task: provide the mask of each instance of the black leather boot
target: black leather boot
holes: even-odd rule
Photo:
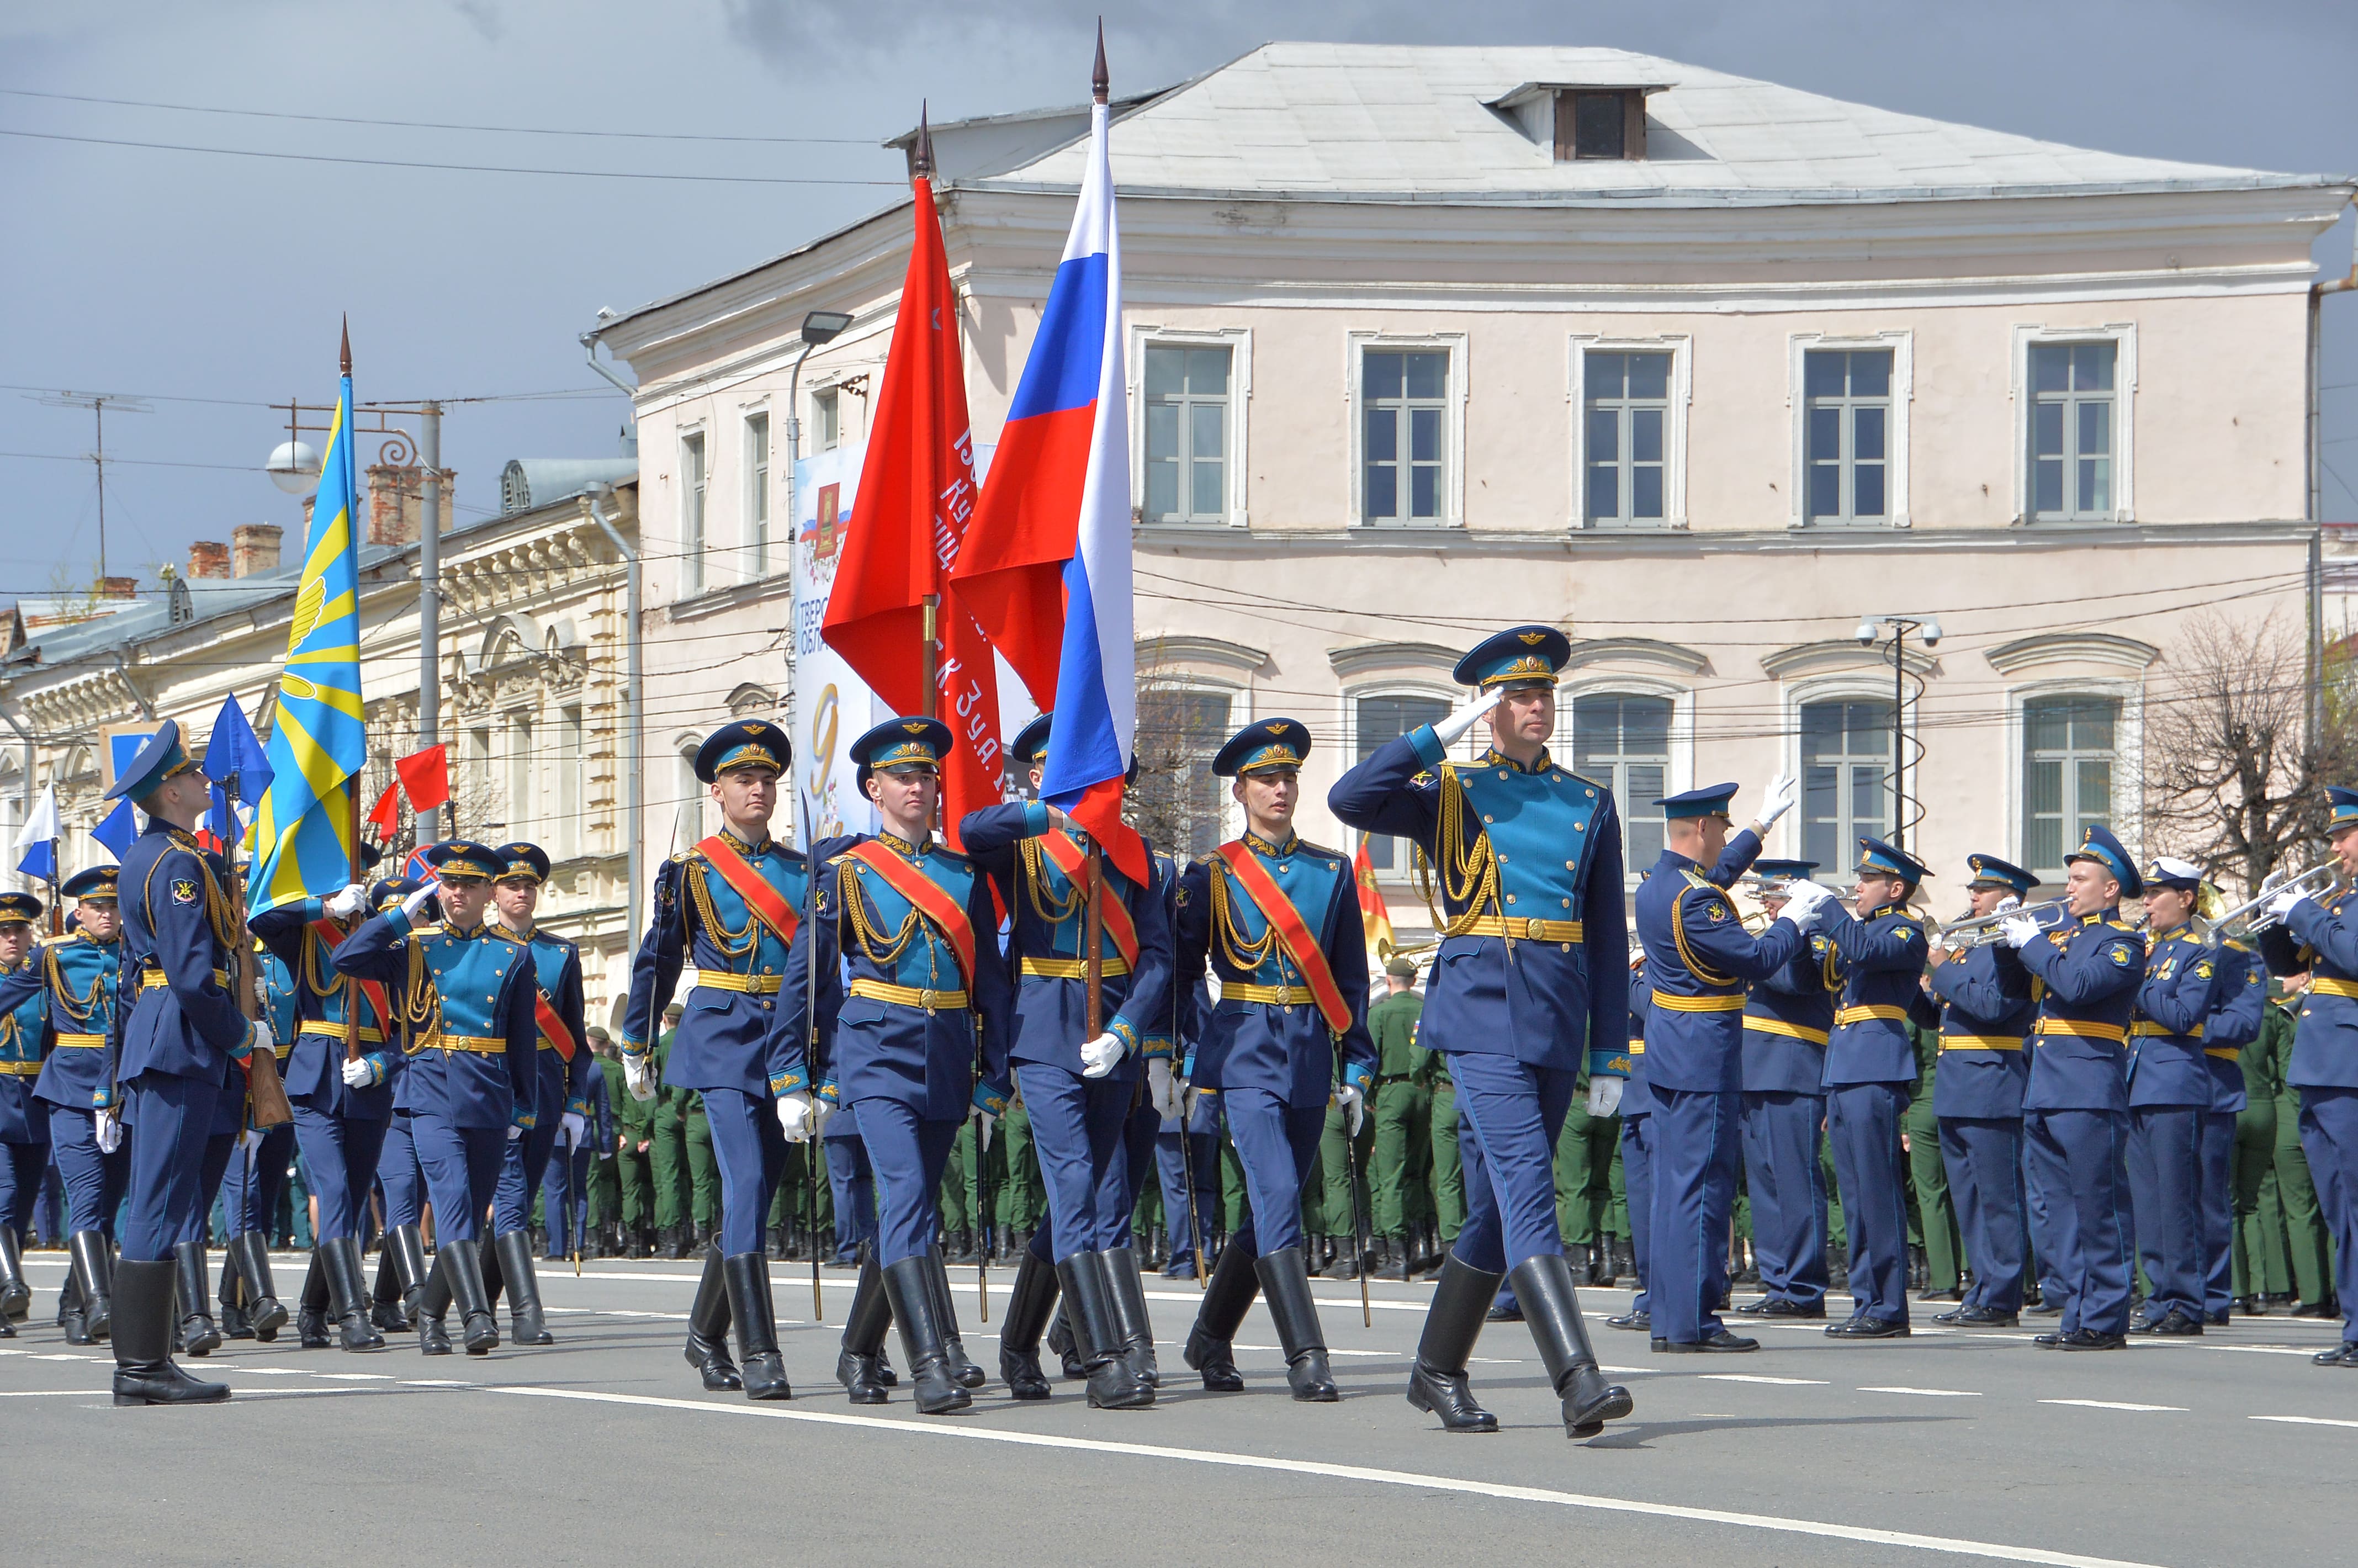
[[[741,1371],[741,1386],[750,1400],[784,1400],[793,1395],[779,1349],[767,1258],[762,1251],[727,1257],[722,1261],[730,1314],[735,1328]]]
[[[452,1353],[452,1345],[447,1331],[446,1317],[452,1297],[444,1265],[447,1251],[439,1252],[419,1292],[417,1319],[421,1353],[427,1356],[447,1356]]]
[[[228,1386],[190,1378],[170,1359],[169,1346],[177,1311],[178,1271],[175,1261],[124,1261],[118,1266],[114,1281],[115,1312],[113,1336],[116,1365],[113,1384],[113,1400],[118,1406],[220,1402],[231,1397]]]
[[[288,1313],[276,1297],[271,1271],[266,1238],[261,1232],[250,1231],[233,1237],[228,1249],[243,1286],[246,1316],[258,1343],[274,1343],[278,1331],[287,1323]]]
[[[959,1335],[957,1316],[948,1283],[946,1261],[938,1248],[925,1255],[931,1260],[930,1287],[936,1317],[943,1330],[945,1353],[953,1379],[967,1390],[981,1388],[987,1380],[987,1373],[968,1356]]]
[[[479,1239],[445,1239],[439,1250],[440,1268],[452,1300],[460,1314],[465,1353],[473,1357],[486,1356],[500,1345],[497,1325],[484,1285]]]
[[[728,1337],[732,1321],[731,1304],[723,1261],[716,1248],[706,1252],[698,1285],[691,1308],[684,1358],[698,1370],[704,1388],[713,1392],[739,1390],[744,1387],[741,1373],[729,1356]]]
[[[1341,1398],[1333,1381],[1302,1249],[1293,1247],[1262,1256],[1254,1265],[1288,1365],[1288,1381],[1297,1402],[1334,1402]]]
[[[1245,1384],[1232,1359],[1231,1341],[1260,1288],[1254,1264],[1246,1249],[1232,1242],[1220,1251],[1183,1354],[1185,1363],[1199,1373],[1207,1391],[1240,1391]]]
[[[414,1326],[418,1318],[418,1306],[429,1269],[425,1254],[420,1226],[411,1223],[394,1227],[388,1234],[386,1250],[392,1255],[402,1291],[402,1307],[407,1324]]]
[[[323,1258],[331,1308],[341,1349],[355,1353],[383,1349],[386,1344],[370,1318],[368,1299],[362,1286],[364,1276],[359,1238],[347,1236],[319,1242],[316,1255]]]
[[[532,1249],[526,1232],[515,1231],[495,1238],[493,1245],[507,1288],[512,1318],[513,1336],[516,1344],[539,1346],[555,1343],[545,1325],[545,1312],[537,1284]]]
[[[217,1295],[219,1325],[225,1340],[251,1340],[255,1337],[245,1306],[245,1292],[239,1271],[235,1250],[225,1250],[221,1281]]]
[[[1610,1244],[1609,1252],[1612,1278],[1609,1283],[1617,1284],[1625,1278],[1636,1282],[1637,1273],[1632,1242],[1625,1238],[1616,1238]]]
[[[180,1333],[187,1353],[192,1357],[205,1357],[222,1344],[222,1337],[211,1314],[205,1249],[201,1242],[178,1243],[173,1250],[178,1291],[178,1311]]]
[[[1159,1368],[1153,1346],[1153,1336],[1136,1252],[1130,1249],[1117,1249],[1107,1251],[1113,1314],[1121,1349],[1135,1377],[1150,1388],[1160,1387]]]
[[[408,1316],[404,1308],[401,1279],[396,1267],[393,1238],[388,1234],[382,1249],[371,1294],[370,1319],[372,1325],[381,1331],[395,1332],[406,1330],[409,1325]]]
[[[332,1343],[327,1331],[330,1294],[324,1258],[326,1244],[315,1238],[298,1302],[297,1325],[300,1347],[306,1349],[325,1349]]]
[[[102,1231],[94,1230],[74,1231],[69,1240],[70,1266],[77,1285],[84,1331],[90,1342],[100,1342],[110,1338],[112,1249]]]
[[[860,1271],[852,1304],[846,1320],[836,1374],[855,1405],[882,1405],[888,1402],[887,1388],[892,1384],[882,1367],[884,1338],[892,1320],[890,1302],[871,1245],[861,1245]]]
[[[882,1279],[892,1318],[898,1325],[905,1356],[911,1362],[914,1399],[919,1413],[945,1413],[970,1407],[973,1396],[953,1378],[947,1358],[944,1326],[936,1315],[931,1286],[932,1263],[927,1254],[903,1259],[883,1269]]]
[[[1607,1383],[1598,1368],[1578,1303],[1570,1264],[1561,1254],[1545,1254],[1529,1259],[1509,1276],[1549,1373],[1552,1386],[1561,1400],[1567,1434],[1585,1438],[1602,1431],[1605,1422],[1628,1416],[1635,1406],[1626,1388]]]
[[[14,1227],[0,1226],[0,1321],[23,1322],[27,1318],[32,1293],[23,1272],[21,1258],[22,1237]]]
[[[1041,1336],[1060,1296],[1057,1271],[1026,1248],[1021,1257],[1001,1325],[1000,1368],[1012,1398],[1022,1401],[1049,1399],[1052,1389],[1041,1368],[1038,1354]]]
[[[1463,1262],[1452,1251],[1444,1259],[1411,1372],[1406,1399],[1416,1409],[1438,1415],[1445,1431],[1455,1433],[1490,1433],[1499,1429],[1496,1416],[1477,1405],[1471,1393],[1466,1367],[1504,1275],[1479,1271]]]
[[[1379,1239],[1374,1259],[1376,1265],[1372,1277],[1381,1281],[1404,1282],[1409,1276],[1411,1260],[1409,1238],[1403,1235],[1395,1235]]]
[[[81,1295],[79,1271],[73,1268],[70,1257],[68,1279],[60,1290],[56,1322],[69,1346],[85,1346],[94,1343],[88,1331]]]
[[[1139,1409],[1152,1404],[1155,1390],[1139,1379],[1122,1351],[1120,1334],[1114,1318],[1107,1253],[1086,1252],[1071,1255],[1056,1266],[1068,1321],[1085,1365],[1089,1407],[1100,1409]]]
[[[1076,1380],[1087,1377],[1085,1360],[1073,1332],[1066,1303],[1060,1303],[1045,1336],[1045,1342],[1050,1350],[1059,1357],[1061,1372],[1065,1379]]]

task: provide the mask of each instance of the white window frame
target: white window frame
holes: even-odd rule
[[[561,860],[582,856],[586,840],[587,761],[589,738],[588,709],[579,700],[560,704],[557,709],[558,751],[552,760],[556,773],[555,827],[556,858]]]
[[[1131,416],[1131,511],[1142,524],[1173,527],[1206,527],[1206,524],[1154,523],[1144,517],[1146,462],[1143,374],[1146,350],[1151,347],[1227,347],[1231,354],[1224,461],[1224,520],[1227,527],[1249,527],[1248,446],[1252,375],[1252,332],[1248,328],[1217,329],[1174,328],[1147,323],[1133,323],[1130,330],[1126,371]]]
[[[1413,677],[1392,676],[1344,686],[1342,689],[1343,732],[1342,770],[1355,766],[1359,752],[1357,704],[1364,698],[1414,697],[1442,700],[1448,705],[1444,718],[1455,715],[1465,708],[1466,689],[1444,679],[1419,680]],[[1399,857],[1401,863],[1388,869],[1379,868],[1376,873],[1379,883],[1406,885],[1412,878],[1413,852]],[[1476,728],[1487,735],[1480,725]]]
[[[708,428],[702,422],[680,429],[677,434],[679,599],[698,597],[712,586],[707,559],[710,550],[710,490],[712,475],[712,443]],[[697,466],[691,473],[692,453]]]
[[[843,443],[842,410],[842,387],[839,382],[823,382],[814,385],[808,394],[811,406],[809,426],[813,436],[811,456],[835,449]],[[833,406],[836,423],[835,439],[832,445],[822,445],[820,409],[824,399]]]
[[[2133,853],[2142,854],[2142,840],[2136,826],[2142,821],[2142,711],[2146,687],[2141,680],[2060,676],[2007,687],[2006,694],[2007,722],[2006,746],[2006,841],[2017,854],[2025,852],[2026,822],[2023,807],[2024,772],[2027,748],[2026,708],[2031,701],[2058,697],[2111,697],[2121,704],[2115,736],[2115,798],[2111,824]],[[2027,867],[2035,871],[2055,868]]]
[[[1800,781],[1803,776],[1801,711],[1806,706],[1824,701],[1894,699],[1888,665],[1868,667],[1840,671],[1794,680],[1786,687],[1783,700],[1784,733],[1780,741],[1785,773]],[[1778,858],[1805,858],[1805,820],[1799,805],[1773,831],[1783,849]],[[1902,712],[1902,744],[1921,743],[1922,702],[1911,699]],[[1820,866],[1820,871],[1838,875],[1852,869],[1845,865]],[[1911,754],[1911,775],[1916,774],[1922,762]],[[1855,847],[1837,846],[1838,851],[1847,856]]]
[[[1568,339],[1567,401],[1571,427],[1572,476],[1568,526],[1574,531],[1637,532],[1689,528],[1687,481],[1689,420],[1693,396],[1693,337],[1683,333],[1640,337],[1618,337],[1576,332]],[[1669,352],[1671,357],[1664,458],[1664,517],[1659,521],[1595,523],[1586,516],[1586,470],[1588,462],[1585,359],[1588,352]]]
[[[1911,527],[1909,450],[1913,389],[1913,329],[1894,329],[1866,335],[1833,334],[1812,331],[1789,333],[1788,403],[1791,449],[1789,484],[1789,527],[1870,531],[1878,526],[1899,529]],[[1855,351],[1888,350],[1893,357],[1886,471],[1887,519],[1884,524],[1812,524],[1808,516],[1806,354],[1812,351]]]
[[[1642,696],[1666,697],[1671,701],[1666,796],[1693,789],[1696,705],[1694,688],[1657,678],[1600,671],[1560,683],[1558,690],[1559,731],[1565,742],[1560,751],[1551,747],[1568,768],[1578,768],[1572,742],[1573,705],[1583,696]],[[1625,863],[1625,885],[1633,889],[1650,867]]]
[[[1469,377],[1467,333],[1399,334],[1374,330],[1353,330],[1345,333],[1344,404],[1349,461],[1350,523],[1353,527],[1406,532],[1419,529],[1466,527],[1466,416]],[[1443,350],[1449,355],[1444,408],[1444,470],[1442,489],[1443,516],[1429,522],[1369,520],[1364,507],[1365,449],[1361,386],[1364,356],[1369,351],[1386,351]]]
[[[2013,327],[2010,395],[2016,524],[2053,529],[2135,522],[2135,407],[2137,376],[2136,322],[2121,322],[2074,328],[2020,323]],[[2032,347],[2108,341],[2115,345],[2113,477],[2114,508],[2104,516],[2038,521],[2031,507],[2030,421],[2036,400],[2031,393],[2028,368]]]
[[[741,406],[739,410],[739,453],[742,473],[740,488],[742,579],[755,581],[779,568],[773,567],[770,534],[775,496],[774,471],[778,457],[777,428],[767,400]],[[763,424],[765,450],[758,469],[755,463],[753,428],[757,419]],[[756,516],[757,502],[763,504],[762,515]]]

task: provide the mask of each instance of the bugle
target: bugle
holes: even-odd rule
[[[2069,917],[2068,899],[2059,898],[2030,905],[2003,910],[1947,924],[1940,928],[1939,945],[1951,947],[1970,947],[1986,946],[2004,940],[2004,923],[2017,918],[2030,918],[2043,930],[2058,930]]]
[[[2230,927],[2241,923],[2244,935],[2254,935],[2277,924],[2277,919],[2266,914],[2266,907],[2281,894],[2292,893],[2303,898],[2320,899],[2332,889],[2339,878],[2339,864],[2331,860],[2291,877],[2280,871],[2269,873],[2254,897],[2218,914],[2210,924],[2210,941],[2214,945],[2225,939]]]

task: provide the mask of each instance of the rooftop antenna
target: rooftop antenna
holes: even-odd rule
[[[96,472],[98,494],[98,577],[103,580],[107,575],[105,524],[103,419],[105,411],[112,406],[119,413],[152,413],[152,406],[143,399],[120,395],[83,394],[68,391],[34,396],[33,400],[46,406],[91,409],[95,422],[95,449],[86,455],[92,460]]]

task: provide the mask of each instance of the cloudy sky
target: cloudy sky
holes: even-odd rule
[[[655,5],[209,0],[205,5],[86,2],[0,10],[0,276],[8,315],[0,370],[0,469],[8,491],[0,538],[0,600],[90,579],[100,546],[90,413],[38,400],[60,390],[145,397],[108,421],[108,569],[142,575],[243,523],[299,520],[257,467],[278,437],[269,402],[332,395],[338,317],[349,311],[362,398],[447,400],[444,448],[467,515],[495,510],[498,469],[509,457],[610,455],[628,405],[584,367],[577,338],[601,305],[626,308],[735,269],[893,200],[902,164],[876,144],[912,123],[923,98],[944,118],[1076,101],[1085,94],[1095,0],[980,0],[928,7],[847,0]],[[1105,6],[1117,91],[1181,81],[1274,38],[1404,42],[1572,43],[1627,47],[1889,108],[2126,153],[2301,172],[2358,170],[2358,6],[2342,0],[1983,1],[1942,7],[1855,0],[1657,0],[1644,6],[1200,0],[1191,5]],[[2358,521],[2358,295],[2326,303],[2326,515]],[[2348,217],[2316,250],[2335,274],[2352,263]]]

